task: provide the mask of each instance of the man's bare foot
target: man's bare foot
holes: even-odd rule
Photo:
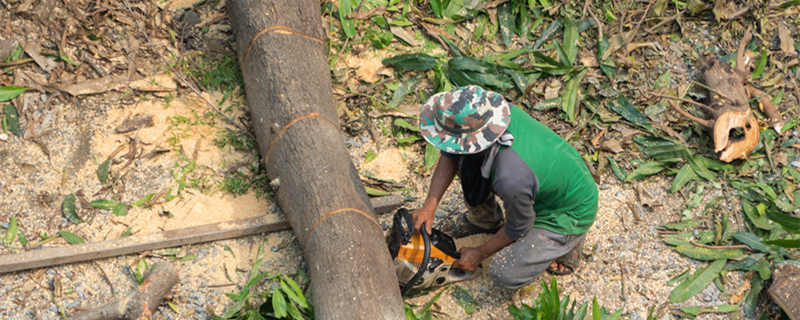
[[[574,272],[573,268],[567,265],[560,263],[557,261],[553,261],[547,270],[549,272],[556,275],[565,275]]]

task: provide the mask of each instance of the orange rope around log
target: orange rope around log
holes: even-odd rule
[[[303,243],[304,247],[307,247],[309,241],[311,236],[316,228],[324,221],[329,217],[340,213],[347,212],[353,212],[365,217],[376,225],[380,228],[381,226],[379,222],[375,218],[375,217],[366,212],[359,209],[353,208],[342,208],[327,212],[321,217],[317,220],[308,232]]]
[[[241,62],[242,70],[245,71],[246,69],[246,60],[257,39],[261,36],[267,33],[273,32],[273,33],[289,35],[296,35],[306,39],[314,41],[324,45],[325,43],[324,41],[318,38],[312,36],[306,35],[287,26],[283,25],[274,25],[265,28],[258,32],[250,41],[247,49],[242,57]]]
[[[325,117],[317,112],[312,112],[296,118],[287,123],[278,133],[271,141],[264,158],[264,164],[266,167],[269,163],[269,160],[271,153],[279,140],[288,129],[296,123],[300,121],[305,119],[316,118],[320,118],[326,121],[334,126],[338,130],[338,126],[336,122]]]

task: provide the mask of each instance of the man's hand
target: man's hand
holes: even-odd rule
[[[414,230],[419,230],[424,222],[426,228],[426,232],[431,235],[432,229],[432,225],[434,220],[435,212],[435,208],[431,209],[425,206],[424,206],[412,212],[412,216],[414,224]]]
[[[486,257],[479,249],[471,247],[465,247],[460,250],[460,259],[454,262],[453,268],[456,268],[471,272],[475,271],[479,265]]]

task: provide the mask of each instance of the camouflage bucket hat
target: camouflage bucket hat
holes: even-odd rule
[[[506,130],[510,121],[510,106],[500,94],[472,85],[455,89],[450,91],[438,93],[430,97],[421,109],[419,124],[423,138],[436,147],[448,153],[459,154],[472,154],[480,152],[492,145]]]

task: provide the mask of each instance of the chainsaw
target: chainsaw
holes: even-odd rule
[[[393,225],[388,240],[389,251],[394,260],[397,275],[401,288],[401,292],[404,296],[409,289],[426,289],[464,280],[472,279],[478,272],[470,272],[456,268],[452,268],[453,263],[461,257],[457,250],[454,239],[442,231],[435,229],[428,235],[423,224],[419,233],[414,231],[412,217],[407,209],[401,208],[395,214],[393,218]]]

